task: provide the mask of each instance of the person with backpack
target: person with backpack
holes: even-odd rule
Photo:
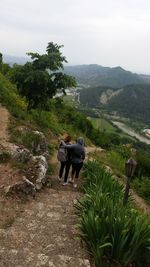
[[[66,146],[71,145],[71,138],[68,134],[63,141],[63,139],[60,143],[58,150],[57,157],[58,161],[60,161],[59,178],[57,179],[61,182],[64,171],[65,171],[64,178],[63,186],[64,185],[65,187],[68,183],[68,176],[71,164],[71,155],[70,150],[69,152],[65,146],[64,148],[63,142]]]
[[[72,178],[70,182],[72,183],[74,188],[78,187],[77,186],[77,183],[79,176],[80,171],[83,166],[83,162],[85,158],[85,154],[84,141],[82,137],[79,137],[77,140],[76,144],[72,144],[66,145],[65,142],[62,141],[63,146],[69,151],[71,151],[71,155],[72,171]]]

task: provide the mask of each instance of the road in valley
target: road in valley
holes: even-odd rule
[[[150,144],[150,139],[143,136],[137,133],[132,129],[123,123],[121,122],[116,121],[112,121],[112,123],[124,132],[131,136],[136,138],[140,141],[147,144]]]

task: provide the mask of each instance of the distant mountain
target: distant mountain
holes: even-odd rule
[[[3,62],[6,63],[8,63],[11,67],[14,63],[22,65],[26,63],[28,61],[30,61],[30,58],[26,57],[19,57],[7,55],[4,54],[3,57]]]
[[[130,85],[115,89],[116,88],[106,87],[102,87],[90,88],[82,89],[80,92],[80,102],[85,105],[89,107],[94,107],[99,108],[116,113],[123,116],[136,119],[139,119],[145,122],[150,123],[150,85],[146,84],[140,84],[136,85]]]
[[[65,66],[64,71],[67,74],[74,76],[79,84],[81,85],[92,86],[104,86],[119,87],[131,84],[136,84],[143,83],[147,82],[140,75],[127,71],[120,67],[115,67],[113,68],[100,66],[100,65],[93,64],[91,65],[87,65],[69,66]]]
[[[149,84],[150,84],[150,75],[141,74],[139,75],[144,81],[145,82]]]

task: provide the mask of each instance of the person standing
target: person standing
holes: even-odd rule
[[[71,137],[68,135],[67,135],[64,140],[64,141],[62,140],[59,146],[57,157],[60,162],[59,177],[60,178],[58,178],[60,182],[61,182],[63,174],[64,172],[64,180],[63,184],[64,186],[68,184],[68,176],[71,164],[71,155],[70,151],[67,150],[62,143],[64,143],[66,145],[71,145]]]
[[[62,142],[63,146],[69,151],[71,151],[71,155],[72,171],[72,176],[71,183],[72,183],[74,188],[78,187],[77,186],[77,183],[79,176],[80,171],[83,166],[83,162],[85,158],[85,154],[84,141],[82,137],[79,137],[77,140],[76,144],[66,145],[65,142]]]

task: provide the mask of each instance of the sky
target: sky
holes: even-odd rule
[[[67,59],[69,65],[86,64],[98,64],[104,66],[113,67],[120,66],[127,70],[139,73],[143,73],[150,74],[150,0],[0,0],[0,51],[4,54],[15,56],[25,56],[27,52],[37,52],[41,54],[45,53],[47,44],[52,41],[60,45],[64,45],[62,52]]]

